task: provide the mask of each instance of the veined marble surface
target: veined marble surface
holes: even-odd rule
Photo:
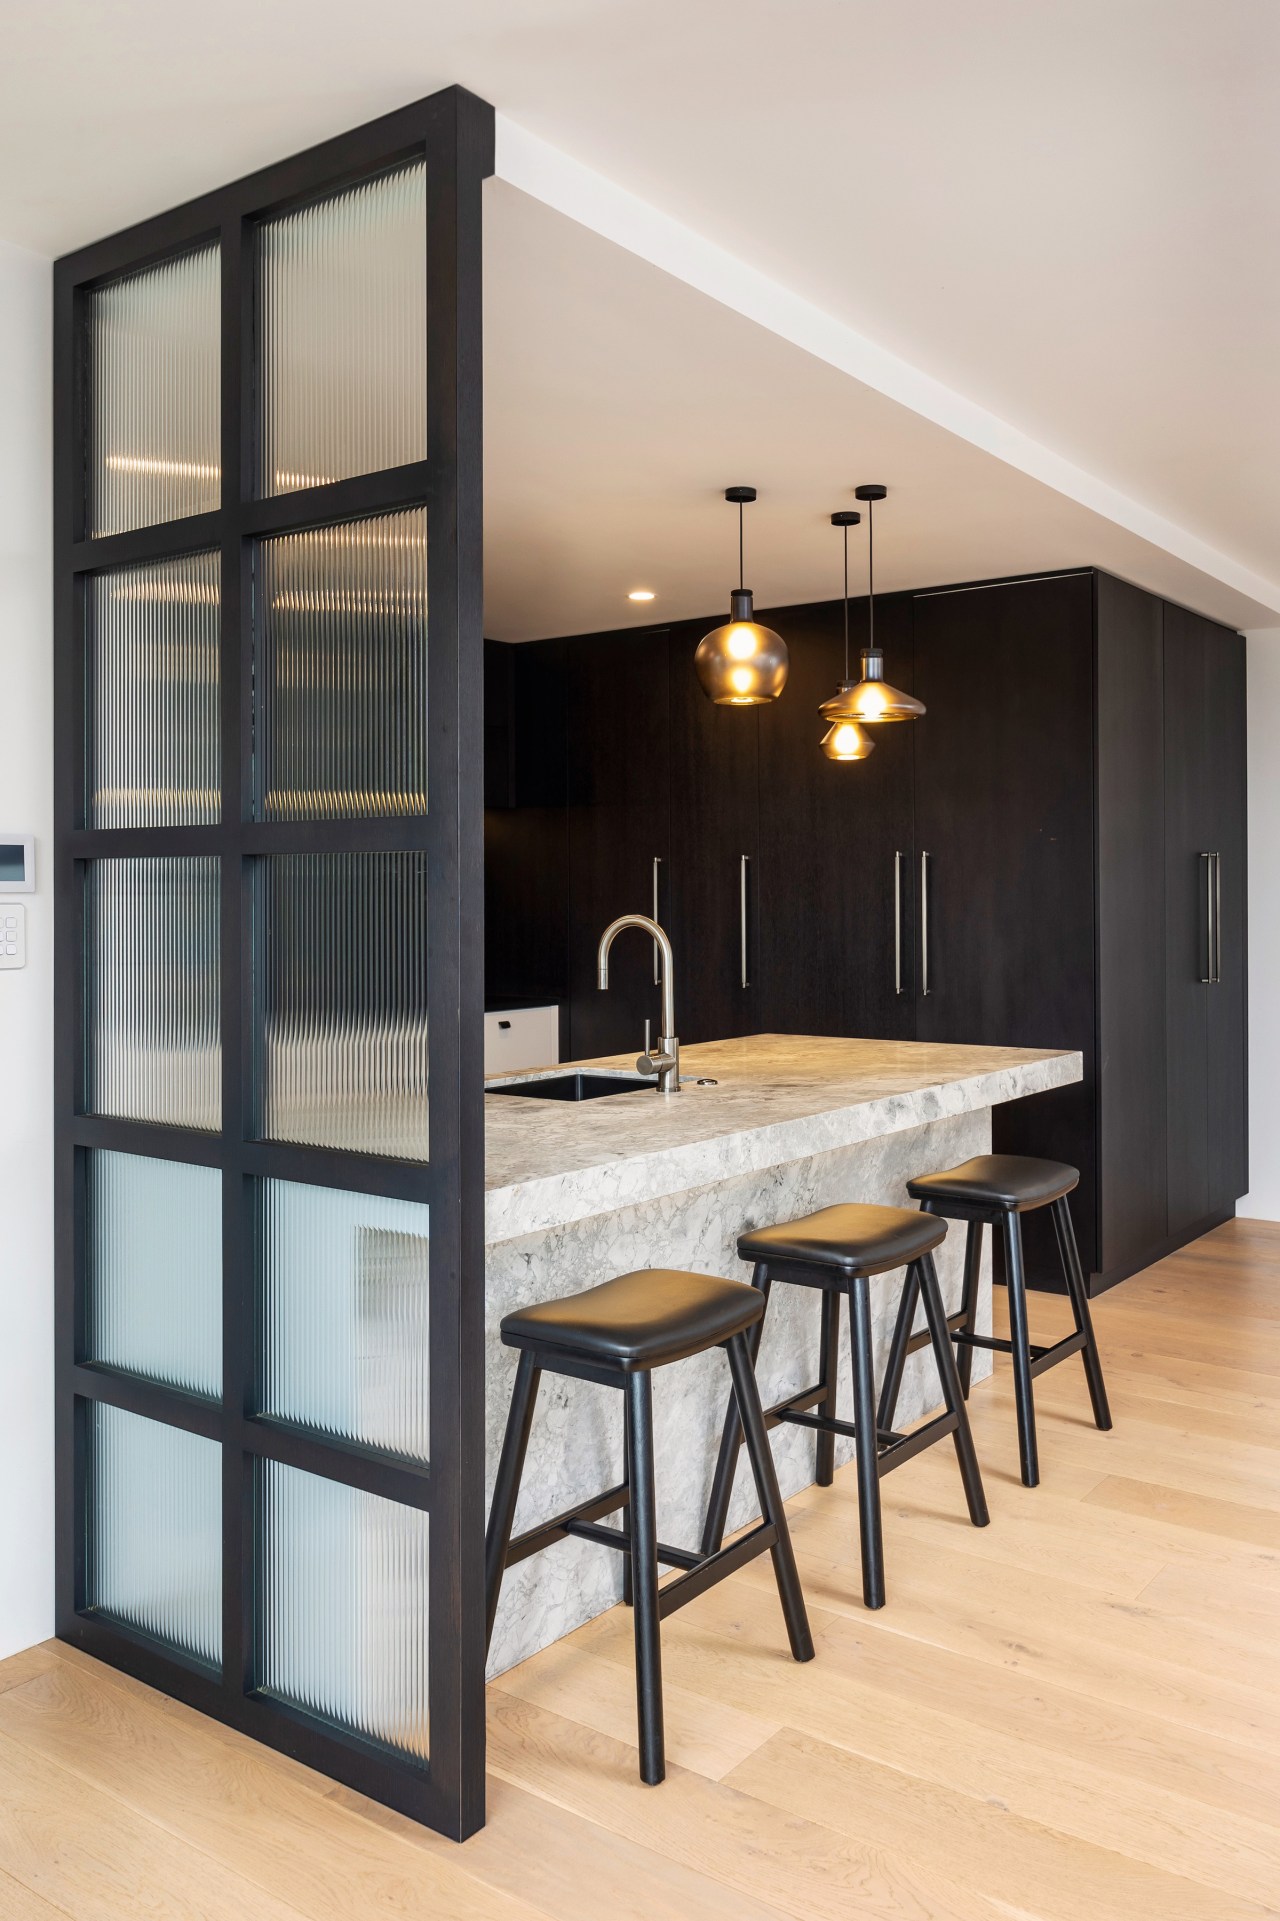
[[[648,1087],[579,1104],[492,1095],[486,1099],[486,1239],[495,1242],[589,1218],[603,1209],[640,1203],[1079,1081],[1083,1058],[1072,1052],[799,1036],[758,1035],[682,1049],[683,1089],[667,1098]],[[634,1073],[634,1057],[548,1067],[545,1074],[571,1071],[572,1066]],[[695,1086],[698,1076],[713,1078],[716,1086]]]
[[[749,1226],[790,1220],[842,1200],[908,1205],[907,1179],[990,1150],[992,1104],[1081,1078],[1080,1054],[823,1039],[761,1036],[686,1049],[686,1074],[713,1074],[721,1083],[664,1100],[649,1090],[564,1106],[501,1096],[487,1101],[490,1204],[486,1286],[488,1489],[492,1491],[517,1358],[499,1337],[502,1317],[531,1302],[567,1295],[629,1270],[663,1266],[750,1280],[736,1253],[737,1236]],[[543,1375],[515,1522],[520,1532],[621,1479],[622,1405],[617,1391],[564,1377]],[[698,1544],[729,1387],[727,1360],[717,1350],[654,1373],[657,1498],[661,1539],[693,1548]],[[497,1674],[614,1604],[621,1592],[621,1556],[570,1538],[515,1566],[506,1574],[488,1671]],[[770,1301],[757,1372],[765,1405],[812,1383],[817,1371],[820,1294],[804,1287],[777,1285]],[[815,1436],[785,1425],[770,1435],[784,1496],[813,1480]],[[903,1428],[941,1403],[937,1373],[927,1349],[907,1362],[897,1419]],[[898,1270],[872,1282],[873,1333],[880,1381],[904,1275]],[[964,1232],[954,1227],[936,1254],[948,1311],[960,1304]],[[739,1467],[729,1525],[739,1527],[757,1510],[745,1459]],[[852,1417],[847,1312],[842,1315],[840,1414]],[[990,1247],[986,1247],[979,1298],[979,1329],[990,1331]],[[958,1468],[953,1488],[957,1525],[968,1525]],[[991,1356],[975,1350],[974,1379],[990,1372]],[[850,1459],[853,1444],[837,1438],[836,1461]],[[896,1577],[891,1559],[886,1577],[891,1607]],[[590,1064],[630,1070],[629,1059]]]

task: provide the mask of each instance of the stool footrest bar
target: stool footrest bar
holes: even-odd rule
[[[931,1342],[930,1330],[926,1327],[913,1333],[908,1339],[904,1353],[909,1355],[929,1346]],[[960,1310],[947,1317],[947,1329],[955,1335],[957,1330],[961,1328],[966,1317],[964,1310]]]
[[[732,1543],[705,1557],[696,1557],[696,1564],[658,1592],[659,1616],[663,1619],[776,1544],[778,1537],[777,1527],[772,1522],[760,1524]]]
[[[509,1567],[569,1535],[572,1524],[593,1522],[630,1504],[630,1493],[626,1485],[619,1485],[594,1498],[589,1499],[512,1539],[505,1558],[505,1565]]]
[[[1062,1361],[1082,1351],[1086,1347],[1088,1336],[1084,1331],[1078,1331],[1046,1348],[1031,1347],[1031,1373],[1033,1378]]]
[[[629,1553],[632,1545],[630,1533],[617,1528],[606,1527],[586,1520],[572,1520],[566,1523],[565,1532],[569,1535]],[[704,1557],[696,1551],[687,1550],[658,1542],[656,1546],[656,1557],[659,1563],[688,1570],[698,1567]]]

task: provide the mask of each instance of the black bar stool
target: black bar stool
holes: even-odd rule
[[[804,1285],[824,1293],[818,1382],[764,1411],[766,1429],[786,1422],[817,1430],[817,1484],[831,1485],[834,1469],[834,1438],[838,1433],[855,1439],[863,1593],[868,1608],[883,1607],[885,1595],[879,1479],[948,1434],[952,1434],[973,1525],[986,1526],[989,1518],[932,1255],[946,1235],[946,1224],[909,1209],[844,1203],[791,1223],[749,1231],[738,1238],[738,1257],[755,1263],[753,1286],[765,1302],[774,1282]],[[875,1414],[869,1282],[873,1276],[906,1265],[908,1287],[922,1296],[947,1411],[908,1435],[897,1434]],[[704,1554],[716,1551],[723,1540],[742,1430],[731,1402],[727,1413],[702,1542]],[[850,1423],[836,1418],[841,1298],[849,1299],[855,1419]],[[759,1320],[750,1333],[750,1358],[755,1361],[763,1328]]]
[[[738,1281],[664,1270],[633,1272],[571,1296],[539,1304],[507,1316],[501,1324],[503,1342],[521,1350],[486,1536],[487,1638],[491,1638],[505,1568],[571,1534],[627,1553],[624,1595],[634,1605],[640,1772],[646,1784],[659,1784],[665,1773],[659,1622],[665,1617],[767,1549],[772,1558],[792,1653],[799,1662],[813,1658],[813,1644],[751,1363],[748,1334],[765,1312],[761,1294]],[[668,1546],[657,1540],[651,1371],[719,1345],[727,1348],[735,1401],[746,1435],[763,1521],[725,1550],[698,1553]],[[540,1375],[545,1370],[623,1389],[625,1397],[624,1481],[512,1540],[511,1533]],[[601,1526],[602,1516],[628,1508],[629,1530]],[[659,1562],[685,1571],[659,1590]]]
[[[948,1325],[958,1349],[960,1381],[967,1398],[974,1347],[1012,1355],[1022,1481],[1028,1488],[1040,1482],[1032,1384],[1033,1378],[1077,1353],[1082,1354],[1096,1427],[1105,1431],[1113,1426],[1067,1196],[1078,1185],[1079,1171],[1066,1164],[1029,1157],[994,1155],[976,1157],[950,1170],[908,1181],[908,1191],[930,1215],[968,1223],[963,1303]],[[1050,1207],[1076,1331],[1048,1347],[1030,1344],[1020,1216],[1043,1205]],[[978,1335],[975,1325],[983,1229],[986,1224],[1002,1231],[1012,1339]],[[917,1297],[909,1279],[900,1307],[880,1404],[880,1421],[891,1421],[906,1355],[922,1345],[930,1335],[911,1332]]]

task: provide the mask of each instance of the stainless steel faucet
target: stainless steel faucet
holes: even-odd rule
[[[636,1060],[637,1072],[646,1075],[656,1074],[658,1093],[669,1094],[680,1091],[679,1040],[675,1033],[673,955],[669,937],[655,919],[639,914],[629,914],[615,919],[604,931],[598,947],[598,986],[603,990],[609,987],[608,957],[614,939],[624,928],[633,927],[644,932],[659,947],[662,963],[662,1006],[659,1050],[655,1055],[651,1050],[649,1040],[649,1023],[646,1021],[645,1052]]]

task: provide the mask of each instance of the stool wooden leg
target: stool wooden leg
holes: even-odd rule
[[[747,1449],[763,1517],[777,1529],[777,1540],[771,1550],[778,1590],[793,1656],[798,1662],[813,1659],[814,1650],[784,1507],[766,1432],[756,1379],[746,1337],[739,1334],[727,1343],[729,1362]]]
[[[971,1520],[975,1526],[988,1526],[989,1515],[945,1311],[932,1254],[925,1254],[918,1263],[926,1315],[946,1408],[958,1418],[953,1438]]]
[[[829,1420],[837,1417],[841,1292],[836,1286],[823,1291],[819,1373],[820,1382],[827,1390],[820,1410]],[[826,1487],[833,1484],[835,1457],[835,1433],[819,1432],[817,1436],[815,1480],[817,1485]]]
[[[983,1222],[969,1221],[967,1232],[961,1310],[964,1316],[961,1329],[971,1334],[976,1332],[977,1307],[983,1244]],[[957,1371],[963,1397],[967,1400],[970,1394],[973,1350],[967,1343],[960,1343],[957,1356]]]
[[[1053,1204],[1052,1211],[1064,1273],[1072,1303],[1077,1331],[1083,1332],[1087,1339],[1082,1354],[1096,1427],[1104,1431],[1112,1428],[1112,1422],[1078,1249],[1068,1202],[1065,1195]]]
[[[491,1640],[505,1567],[540,1375],[532,1350],[524,1349],[520,1354],[486,1534],[486,1651]]]
[[[665,1770],[658,1575],[651,1374],[637,1370],[626,1375],[625,1392],[632,1480],[630,1509],[631,1561],[634,1620],[640,1771],[644,1783],[654,1786],[664,1780]]]
[[[1017,1214],[1009,1209],[1004,1216],[1005,1259],[1016,1408],[1019,1434],[1021,1476],[1024,1486],[1038,1486],[1039,1475],[1029,1340],[1028,1320],[1020,1222]]]
[[[905,1277],[882,1386],[877,1418],[878,1428],[885,1432],[892,1432],[909,1342],[912,1332],[920,1292],[914,1264],[909,1266]]]
[[[865,1275],[856,1277],[849,1285],[860,1540],[864,1602],[868,1608],[877,1609],[885,1604],[882,1527],[879,1475],[879,1456],[873,1374],[869,1282]]]
[[[728,1404],[701,1543],[701,1553],[706,1554],[717,1552],[723,1543],[742,1433],[735,1395],[731,1392]],[[767,1306],[771,1286],[766,1264],[758,1263],[754,1269],[752,1285],[763,1294]],[[749,1331],[747,1337],[750,1357],[754,1368],[762,1336],[764,1315]]]
[[[623,1482],[629,1493],[632,1483],[629,1423],[624,1395],[623,1420]],[[633,1605],[633,1587],[630,1555],[625,1553],[622,1557],[622,1600],[624,1605],[629,1607]]]

